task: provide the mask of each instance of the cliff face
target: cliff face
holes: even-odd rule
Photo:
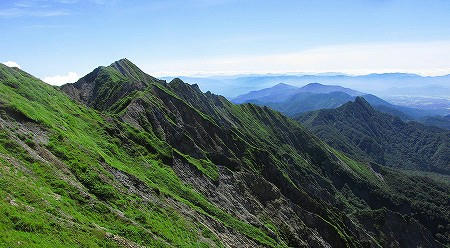
[[[170,84],[148,76],[127,60],[121,60],[107,67],[98,68],[74,84],[60,87],[74,102],[63,93],[15,69],[2,67],[0,124],[2,128],[0,147],[1,163],[6,165],[2,183],[23,182],[0,190],[8,198],[1,203],[7,210],[2,223],[10,238],[4,242],[25,242],[19,233],[24,231],[45,246],[45,237],[53,235],[64,244],[80,243],[91,246],[107,243],[122,246],[144,246],[291,247],[320,247],[415,246],[438,247],[445,241],[445,229],[437,227],[448,220],[448,211],[439,216],[424,213],[436,206],[445,209],[445,198],[450,191],[448,185],[427,177],[413,176],[374,164],[357,162],[328,146],[297,123],[277,112],[250,104],[236,105],[217,95],[201,92],[196,85],[189,85],[176,78]],[[420,193],[433,192],[432,205],[417,205],[414,197],[403,190],[403,186],[414,188]],[[30,208],[37,217],[38,223],[24,217]],[[34,192],[25,196],[19,193],[26,190]],[[37,185],[43,189],[35,193]]]

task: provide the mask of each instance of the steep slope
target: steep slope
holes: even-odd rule
[[[0,126],[1,196],[0,243],[9,246],[17,244],[41,246],[139,246],[187,247],[216,246],[314,247],[415,246],[441,247],[440,243],[448,243],[448,206],[445,202],[450,190],[448,185],[432,178],[406,174],[374,164],[359,163],[330,148],[291,119],[269,109],[250,104],[234,105],[222,97],[200,91],[198,87],[175,80],[167,84],[142,74],[141,82],[144,88],[131,90],[118,99],[112,94],[101,99],[111,105],[99,104],[99,99],[80,98],[67,92],[76,100],[72,101],[60,91],[17,69],[0,66]],[[106,89],[114,75],[122,74],[125,89],[135,83],[134,76],[122,73],[113,64],[84,84]],[[85,107],[77,102],[96,108]]]
[[[361,159],[368,158],[378,163],[398,168],[415,169],[439,172],[450,174],[450,132],[436,128],[427,127],[415,122],[404,122],[396,117],[376,111],[364,98],[358,97],[354,102],[350,102],[336,109],[330,110],[321,110],[303,115],[298,120],[308,127],[322,139],[335,148],[353,156],[357,156]]]

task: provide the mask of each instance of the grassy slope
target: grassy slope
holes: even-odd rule
[[[0,98],[4,107],[22,113],[28,118],[42,125],[49,131],[50,139],[47,147],[67,164],[75,177],[88,191],[93,197],[94,205],[79,198],[79,192],[59,178],[56,173],[43,176],[43,172],[57,170],[49,164],[44,164],[27,157],[26,152],[20,151],[24,158],[19,162],[33,173],[25,184],[14,184],[20,177],[14,172],[1,178],[2,184],[10,187],[2,187],[2,195],[9,196],[25,208],[13,207],[3,198],[1,202],[4,216],[1,228],[9,234],[2,236],[3,242],[10,243],[19,242],[24,244],[29,240],[43,246],[53,235],[64,244],[86,243],[86,245],[103,244],[105,237],[103,229],[139,243],[143,242],[147,244],[155,242],[146,232],[150,231],[160,238],[159,244],[165,244],[197,247],[202,244],[199,237],[203,228],[187,221],[172,209],[161,206],[149,206],[142,208],[140,196],[124,194],[112,182],[112,175],[102,167],[100,161],[135,176],[149,186],[203,214],[208,215],[258,241],[269,246],[276,246],[275,242],[260,230],[236,219],[210,203],[202,196],[181,182],[170,168],[161,162],[164,156],[171,156],[172,149],[151,135],[141,133],[122,123],[108,124],[100,114],[75,103],[58,90],[35,79],[21,71],[1,66]],[[1,152],[9,157],[17,157],[15,149],[20,149],[19,145],[13,145],[12,130],[5,130],[1,145]],[[125,150],[121,141],[108,135],[106,129],[124,130],[131,148]],[[112,209],[122,211],[125,216],[139,224],[130,225],[129,220],[119,220]],[[57,205],[48,200],[54,193],[63,196]],[[26,212],[26,206],[32,206],[39,214],[32,218]],[[75,219],[78,228],[73,229],[70,224],[57,218]],[[17,227],[22,222],[30,226],[36,225],[39,231]],[[35,191],[38,184],[42,189],[34,195],[20,193],[20,191]],[[6,161],[2,161],[2,168],[9,170],[16,170]],[[61,223],[61,229],[52,227],[53,222]],[[138,142],[144,139],[148,147],[141,146]],[[58,209],[60,217],[50,211],[54,208]],[[36,203],[31,198],[41,199]],[[117,128],[111,125],[125,125]],[[211,177],[217,176],[212,172]],[[98,225],[103,228],[94,228]],[[91,235],[97,232],[101,234]],[[48,201],[47,206],[43,203]]]

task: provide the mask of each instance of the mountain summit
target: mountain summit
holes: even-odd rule
[[[92,71],[92,72],[81,78],[76,83],[63,85],[61,89],[74,99],[80,102],[98,109],[105,110],[107,109],[119,100],[136,91],[144,89],[151,83],[161,83],[162,81],[148,75],[127,59],[121,59],[106,67],[101,66]]]
[[[304,92],[321,93],[342,92],[347,94],[351,96],[357,96],[364,95],[364,93],[351,89],[340,86],[334,85],[325,85],[318,83],[310,83],[300,88],[298,92]]]

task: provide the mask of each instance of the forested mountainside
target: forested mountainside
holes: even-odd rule
[[[449,186],[447,178],[403,172],[371,162],[359,162],[327,145],[295,121],[267,108],[250,104],[234,105],[224,98],[210,93],[202,93],[196,85],[188,85],[177,79],[167,83],[147,75],[129,61],[124,59],[105,67],[99,67],[75,83],[58,88],[48,85],[19,69],[0,65],[0,210],[0,245],[5,246],[65,247],[69,246],[110,247],[409,247],[442,247],[450,243]]]
[[[327,143],[335,148],[361,160],[367,159],[387,166],[408,169],[414,169],[437,172],[446,174],[450,174],[450,131],[433,127],[425,126],[416,122],[405,122],[397,117],[376,111],[363,97],[357,97],[354,102],[349,102],[336,109],[322,110],[310,112],[298,118],[300,122],[306,126]]]

